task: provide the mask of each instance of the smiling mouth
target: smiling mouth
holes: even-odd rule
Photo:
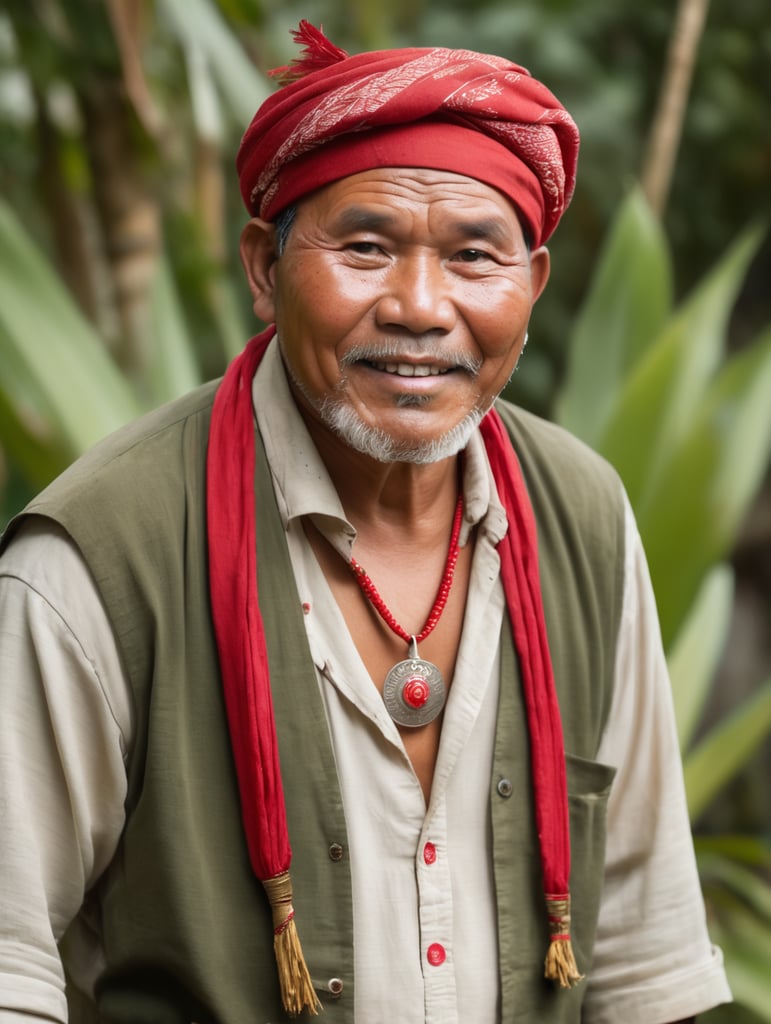
[[[451,367],[445,367],[434,364],[417,364],[398,362],[382,362],[368,361],[368,365],[379,371],[402,377],[423,377],[444,375],[451,371]]]

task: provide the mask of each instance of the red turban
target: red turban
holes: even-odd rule
[[[249,212],[269,221],[297,199],[340,178],[377,167],[419,167],[461,173],[494,187],[513,201],[535,247],[544,243],[553,232],[573,193],[579,141],[576,123],[550,91],[523,68],[501,57],[462,50],[415,48],[380,51],[350,56],[335,46],[304,20],[294,35],[305,47],[303,58],[279,72],[290,81],[261,105],[243,138],[236,160],[242,195]]]

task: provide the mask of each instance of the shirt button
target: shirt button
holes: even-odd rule
[[[434,864],[437,858],[437,853],[435,845],[431,842],[427,842],[424,847],[423,854],[424,861],[428,865]]]
[[[506,798],[511,797],[513,790],[513,786],[510,780],[506,778],[501,778],[497,785],[497,791],[500,796]]]
[[[427,961],[433,966],[440,966],[446,961],[446,952],[443,946],[439,943],[432,943],[427,950]]]
[[[328,989],[331,995],[335,998],[339,998],[342,993],[344,986],[343,981],[339,978],[333,978],[328,981]]]
[[[328,852],[330,859],[335,862],[340,861],[343,857],[344,851],[342,846],[338,843],[332,843],[329,847]]]

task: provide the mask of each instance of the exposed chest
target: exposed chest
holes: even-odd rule
[[[396,664],[408,658],[410,653],[409,643],[395,633],[362,590],[346,562],[312,529],[309,540],[373,686],[382,696],[386,677]],[[418,550],[411,553],[400,550],[377,560],[377,572],[370,573],[384,606],[408,634],[415,635],[422,630],[435,601],[442,573],[442,563]],[[447,689],[451,687],[462,630],[474,547],[469,543],[460,550],[451,586],[435,627],[419,645],[418,657],[433,663],[441,674]],[[407,754],[427,800],[430,793],[441,733],[442,714],[429,723],[415,727],[397,725]]]

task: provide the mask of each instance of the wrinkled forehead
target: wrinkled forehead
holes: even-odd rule
[[[415,237],[454,239],[459,242],[474,239],[502,247],[528,240],[517,207],[508,196],[474,177],[453,172],[411,167],[384,167],[360,172],[335,181],[299,199],[295,207],[304,223],[315,223],[337,236],[367,233],[400,236],[415,231]]]

